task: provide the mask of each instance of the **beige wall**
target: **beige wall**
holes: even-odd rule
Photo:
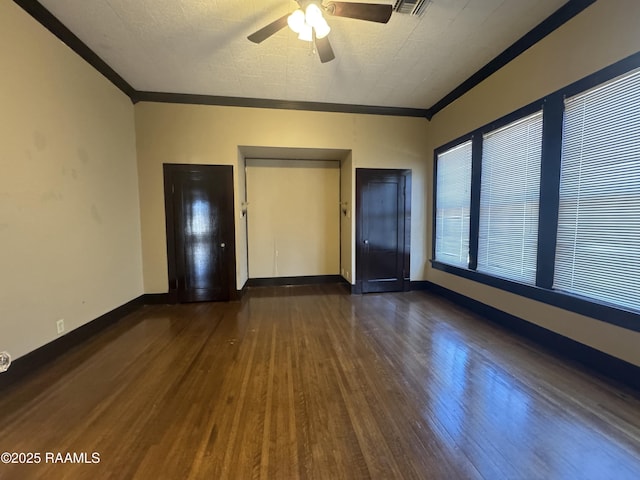
[[[496,73],[434,117],[428,128],[430,148],[428,185],[432,185],[433,149],[455,138],[496,119],[640,50],[640,29],[637,22],[640,17],[640,3],[636,0],[608,0],[597,2]],[[564,335],[640,366],[640,333],[627,330],[599,321],[572,313],[435,270],[427,268],[428,280]],[[431,226],[429,222],[427,240],[429,253],[431,248]],[[427,196],[429,211],[432,211],[431,197]]]
[[[64,318],[67,332],[143,294],[133,106],[129,99],[93,68],[52,35],[13,2],[0,2],[0,138],[0,270],[0,350],[7,350],[17,358],[57,338],[56,320]]]
[[[339,210],[340,188],[340,161],[296,160],[253,160],[247,160],[246,178],[248,209],[249,278],[261,278],[339,274],[340,262],[340,214]]]
[[[414,182],[424,186],[428,153],[425,134],[428,124],[426,119],[352,114],[215,106],[167,104],[144,102],[135,106],[142,232],[144,285],[148,294],[168,291],[165,222],[163,192],[162,163],[234,164],[235,196],[235,211],[240,212],[238,146],[283,147],[351,150],[352,168],[368,167],[408,168],[413,170]],[[423,279],[425,274],[425,206],[426,195],[423,189],[413,188],[411,279]],[[246,236],[243,232],[243,223],[236,221],[236,245],[238,280],[237,288],[241,288],[244,266],[242,256],[246,254]]]

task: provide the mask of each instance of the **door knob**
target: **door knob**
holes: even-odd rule
[[[226,246],[226,244],[225,243],[221,243],[220,246],[221,248],[225,248]]]
[[[369,244],[369,241],[368,240],[364,240],[364,244],[367,245]]]

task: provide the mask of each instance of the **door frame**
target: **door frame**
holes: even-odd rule
[[[363,293],[363,280],[362,276],[364,256],[363,219],[363,206],[361,201],[361,197],[363,184],[363,176],[369,174],[378,175],[383,175],[394,174],[404,179],[404,200],[402,220],[403,226],[403,235],[404,241],[401,242],[403,263],[402,268],[402,291],[410,291],[410,258],[411,236],[411,177],[412,173],[411,169],[390,169],[368,168],[355,168],[355,178],[356,191],[355,194],[355,202],[356,206],[355,211],[356,216],[355,220],[356,228],[355,236],[356,256],[356,278],[355,287],[353,293],[359,294]]]
[[[195,172],[221,167],[230,172],[231,195],[230,203],[232,212],[230,224],[226,226],[231,235],[226,250],[226,276],[227,291],[226,297],[229,301],[238,299],[238,293],[236,287],[236,262],[235,239],[235,223],[234,186],[233,165],[203,164],[181,164],[163,163],[164,200],[165,206],[165,216],[168,275],[168,303],[173,304],[179,304],[175,230],[175,218],[172,199],[172,177],[174,173]]]

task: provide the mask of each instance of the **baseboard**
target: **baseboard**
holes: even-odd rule
[[[341,283],[343,279],[340,275],[315,275],[313,276],[276,277],[266,278],[253,278],[248,280],[246,284],[247,287],[278,286],[305,285],[326,284]]]
[[[245,282],[241,289],[236,289],[234,294],[232,294],[232,296],[231,300],[234,301],[238,301],[242,300],[242,299],[246,293],[248,286],[248,281],[245,281]]]
[[[349,294],[353,294],[354,285],[352,285],[348,279],[342,276],[340,276],[339,283],[346,289]]]
[[[142,301],[144,305],[155,305],[160,304],[164,305],[177,303],[177,300],[172,300],[173,297],[171,293],[155,293],[153,294],[147,294],[143,295]],[[246,292],[248,286],[248,282],[246,282],[241,289],[235,289],[231,291],[230,301],[238,301],[242,299]]]
[[[145,305],[169,305],[178,303],[176,299],[172,299],[176,296],[169,293],[155,293],[153,294],[144,294],[142,298],[142,303]],[[246,291],[246,285],[240,290],[231,290],[231,296],[230,301],[236,301],[240,300],[244,295]]]
[[[154,294],[144,294],[142,297],[142,303],[145,305],[169,304],[170,304],[169,293],[156,293]]]
[[[145,304],[144,301],[145,295],[142,295],[111,311],[54,340],[19,358],[12,362],[10,368],[0,375],[0,391],[10,385],[24,378],[33,372],[48,364],[72,348],[84,342]]]
[[[492,322],[532,341],[557,355],[578,363],[599,374],[636,390],[640,392],[640,367],[598,350],[557,333],[458,293],[430,282],[417,282],[416,289],[431,291],[453,302],[457,305],[468,309]]]
[[[409,291],[419,291],[430,290],[432,285],[433,285],[431,282],[427,281],[410,281]]]

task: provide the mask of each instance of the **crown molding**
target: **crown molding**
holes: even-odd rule
[[[137,91],[135,97],[134,103],[143,102],[175,103],[188,104],[262,108],[330,112],[396,116],[417,117],[426,118],[428,111],[424,109],[344,104],[316,102],[295,101],[267,99],[189,94]]]
[[[109,80],[113,84],[129,97],[133,100],[136,92],[134,88],[127,82],[89,47],[72,32],[39,2],[36,0],[15,0],[13,1],[43,26],[75,52]]]
[[[50,12],[38,0],[12,0],[97,70],[129,97],[134,104],[142,101],[153,102],[210,105],[330,112],[413,117],[422,117],[428,120],[528,49],[595,2],[597,0],[570,0],[561,7],[431,107],[426,109],[313,102],[193,94],[139,91],[134,88]]]
[[[597,0],[570,0],[527,33],[466,80],[440,100],[428,109],[427,118],[430,120],[436,114],[461,97],[483,81],[509,63],[514,59],[580,13]]]

